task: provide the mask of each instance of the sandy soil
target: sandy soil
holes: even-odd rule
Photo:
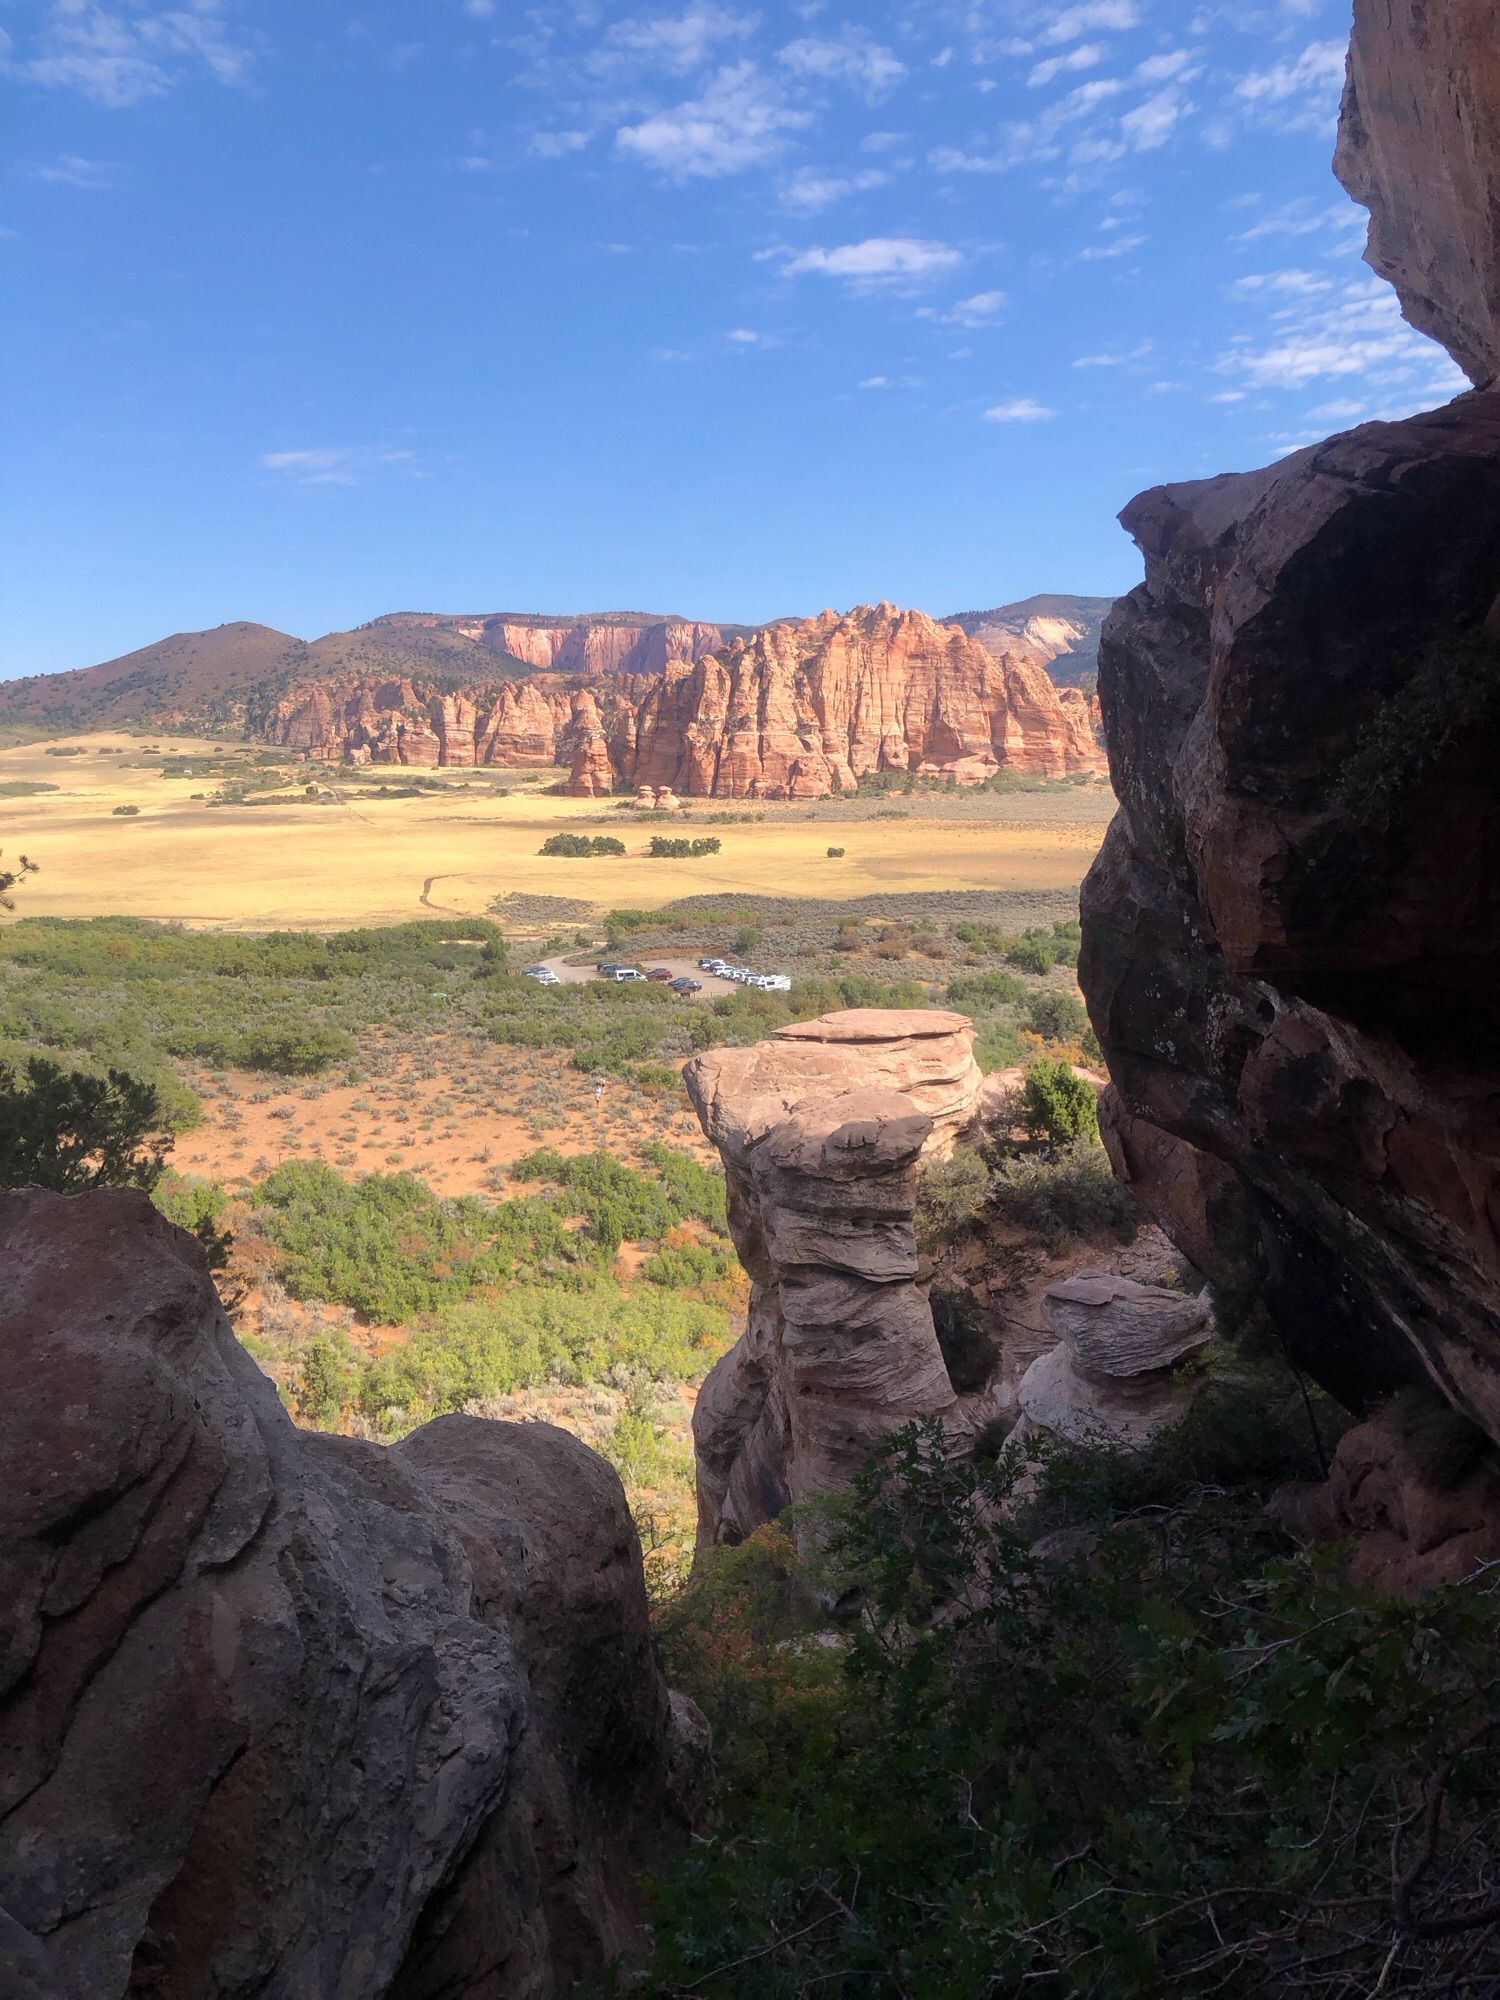
[[[603,1147],[628,1160],[642,1141],[662,1140],[709,1161],[713,1156],[680,1090],[636,1087],[607,1078],[597,1099],[594,1085],[559,1053],[509,1049],[454,1036],[429,1040],[421,1057],[392,1053],[382,1074],[370,1072],[357,1084],[280,1079],[238,1070],[189,1077],[204,1101],[204,1122],[178,1139],[170,1160],[176,1170],[235,1184],[260,1177],[287,1159],[321,1159],[348,1175],[412,1171],[441,1195],[515,1193],[503,1178],[506,1165],[543,1145],[568,1155]]]
[[[26,912],[77,917],[109,912],[221,929],[326,928],[398,921],[431,914],[483,915],[495,897],[515,892],[573,897],[596,908],[653,907],[693,893],[774,893],[839,899],[884,891],[1074,887],[1096,852],[1113,805],[1105,789],[968,798],[955,813],[942,798],[913,797],[887,817],[810,819],[781,808],[734,807],[751,817],[713,826],[706,801],[689,824],[720,836],[722,853],[694,860],[652,860],[643,853],[651,831],[608,802],[548,797],[540,780],[504,796],[456,789],[469,773],[443,773],[445,791],[380,802],[347,789],[340,803],[212,807],[190,794],[216,788],[200,774],[168,778],[131,738],[104,734],[58,740],[87,746],[87,757],[49,757],[41,744],[0,750],[0,780],[41,780],[61,789],[39,797],[0,799],[0,845],[38,860],[42,870],[23,890]],[[628,856],[568,860],[539,856],[542,840],[555,831],[609,832],[627,840]],[[160,751],[199,755],[212,747],[195,739],[161,737]],[[140,807],[137,817],[113,816],[121,803]],[[847,849],[841,860],[827,857],[830,843]]]

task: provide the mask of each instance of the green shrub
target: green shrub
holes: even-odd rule
[[[140,815],[141,807],[131,804],[123,804],[112,809],[112,816],[136,817]]]
[[[1098,1138],[1097,1096],[1092,1085],[1065,1062],[1045,1058],[1034,1065],[1027,1074],[1022,1089],[1022,1115],[1034,1136],[1054,1146],[1065,1146],[1080,1138]]]
[[[647,852],[652,858],[700,858],[720,853],[722,843],[717,836],[705,836],[690,839],[657,835],[651,837]]]
[[[1030,989],[1015,973],[1003,970],[961,976],[950,982],[947,988],[947,999],[951,1006],[968,1011],[1013,1005],[1024,1001]]]
[[[840,846],[829,846],[826,850],[827,858],[844,858],[846,851],[844,847]]]
[[[1130,1242],[1139,1229],[1139,1212],[1130,1191],[1114,1177],[1106,1154],[1096,1142],[1081,1138],[1052,1156],[1027,1155],[1002,1162],[989,1181],[988,1200],[992,1214],[1035,1235],[1054,1255],[1066,1251],[1078,1237],[1108,1234]]]
[[[563,832],[549,836],[538,851],[542,855],[574,858],[604,856],[623,856],[626,852],[625,843],[614,836],[600,835],[592,836]]]
[[[952,1242],[977,1225],[985,1213],[991,1174],[980,1152],[971,1147],[959,1147],[949,1158],[929,1161],[920,1168],[917,1185],[916,1230],[918,1243],[924,1252]]]
[[[1267,1995],[1482,1994],[1500,1974],[1492,1901],[1500,1775],[1492,1669],[1497,1586],[1487,1571],[1410,1604],[1361,1593],[1330,1562],[1291,1551],[1264,1516],[1260,1485],[1168,1438],[1156,1488],[1172,1500],[1123,1513],[1116,1493],[1068,1510],[1089,1532],[1042,1555],[1008,1505],[1024,1457],[953,1459],[936,1422],[898,1433],[859,1476],[824,1563],[843,1577],[844,1625],[809,1631],[805,1568],[782,1528],[763,1529],[740,1549],[708,1551],[659,1624],[668,1673],[702,1705],[715,1732],[714,1814],[654,1898],[655,1958],[635,1990],[653,2000],[793,2000],[796,1995],[1090,1995],[1102,2000],[1260,2000]]]
[[[1026,1003],[1025,1022],[1030,1031],[1049,1041],[1074,1043],[1080,1040],[1089,1027],[1087,1014],[1082,1001],[1075,993],[1061,989],[1049,989],[1032,994]]]
[[[0,1187],[37,1187],[68,1194],[99,1185],[134,1186],[150,1191],[160,1180],[172,1141],[159,1094],[149,1081],[113,1068],[102,1075],[66,1069],[46,1058],[36,1056],[0,1065]]]

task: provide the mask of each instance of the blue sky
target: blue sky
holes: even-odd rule
[[[1359,261],[1364,222],[1329,173],[1349,0],[761,0],[559,0],[534,8],[502,0],[180,0],[0,0],[0,78],[11,157],[0,187],[0,261],[6,292],[1,674],[83,665],[181,630],[247,617],[309,636],[393,609],[647,609],[749,621],[885,596],[941,614],[1049,589],[1112,593],[1140,573],[1114,513],[1141,486],[1251,465],[1368,415],[1408,413],[1465,386]]]

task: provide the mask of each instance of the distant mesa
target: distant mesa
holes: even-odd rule
[[[1091,687],[1097,674],[1100,631],[1113,599],[1056,594],[1041,594],[985,611],[953,613],[942,622],[955,624],[995,654],[1019,653],[1044,667],[1057,685]]]
[[[65,731],[131,726],[241,732],[320,761],[419,767],[567,767],[569,791],[588,796],[663,790],[677,797],[815,798],[851,790],[870,773],[905,772],[971,785],[1003,772],[1047,778],[1103,774],[1092,695],[1086,691],[1103,599],[1041,597],[944,622],[886,603],[755,627],[641,613],[444,615],[401,611],[311,642],[242,622],[173,637],[96,667],[0,684],[0,724]]]

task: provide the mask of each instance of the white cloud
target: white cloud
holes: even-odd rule
[[[1148,337],[1129,349],[1093,353],[1079,357],[1072,365],[1079,369],[1123,367],[1145,358],[1154,351],[1154,342]]]
[[[757,349],[764,350],[780,347],[782,343],[780,336],[745,327],[737,327],[730,330],[726,337],[733,346],[743,350]]]
[[[860,390],[878,390],[893,387],[892,379],[885,375],[875,375],[862,379],[857,385]]]
[[[872,100],[889,92],[906,75],[906,66],[888,49],[857,30],[846,29],[838,39],[809,37],[794,41],[779,50],[779,61],[798,76],[845,83]]]
[[[1137,64],[1135,75],[1142,82],[1164,82],[1174,79],[1185,80],[1198,74],[1198,70],[1188,52],[1181,50],[1148,58]]]
[[[1396,406],[1408,412],[1446,399],[1469,385],[1440,348],[1403,322],[1395,293],[1377,279],[1345,284],[1332,301],[1303,299],[1276,312],[1266,335],[1239,334],[1214,365],[1220,374],[1238,378],[1247,389],[1300,391],[1315,383],[1357,379],[1361,387],[1396,393]]]
[[[528,150],[536,157],[552,159],[563,157],[581,150],[588,145],[589,136],[586,132],[578,130],[538,131],[532,135],[528,143]]]
[[[27,178],[45,184],[63,185],[81,189],[96,190],[115,185],[116,170],[111,164],[71,154],[61,154],[50,160],[28,164],[21,169]]]
[[[1104,261],[1122,258],[1131,254],[1148,240],[1144,234],[1138,233],[1113,237],[1106,242],[1090,245],[1079,252],[1079,261],[1085,262]]]
[[[1057,410],[1043,405],[1030,397],[1020,397],[991,406],[984,412],[985,420],[998,423],[1033,423],[1054,419],[1060,414]]]
[[[1119,121],[1121,133],[1127,145],[1136,150],[1153,150],[1165,144],[1191,106],[1185,103],[1177,86],[1170,84],[1124,114]]]
[[[621,128],[615,137],[618,148],[672,178],[718,178],[766,162],[781,152],[789,132],[807,127],[811,115],[791,107],[748,60],[721,69],[696,98]]]
[[[974,294],[958,302],[941,316],[943,323],[970,328],[993,324],[1000,314],[1006,302],[1006,295],[997,289]]]
[[[608,32],[607,46],[636,56],[681,74],[702,67],[722,42],[744,39],[759,25],[759,16],[753,13],[740,14],[706,0],[690,6],[682,13],[641,20],[631,18],[618,23]]]
[[[871,168],[848,174],[837,174],[802,166],[793,173],[782,191],[782,199],[788,207],[802,213],[813,213],[851,195],[870,191],[888,183],[892,176],[887,171]]]
[[[231,42],[218,0],[193,0],[181,7],[143,11],[95,4],[90,0],[51,0],[31,52],[18,60],[0,44],[0,65],[19,79],[49,87],[72,89],[105,108],[126,108],[166,93],[200,64],[222,84],[245,82],[250,70],[249,52]]]
[[[817,246],[792,256],[782,267],[785,276],[817,274],[862,284],[921,281],[955,268],[964,261],[960,252],[948,245],[929,240],[906,237],[875,237],[831,248]]]
[[[1265,124],[1283,132],[1330,129],[1336,119],[1345,66],[1345,44],[1338,40],[1310,44],[1294,59],[1280,61],[1263,70],[1249,72],[1236,83],[1232,97],[1243,114],[1253,122]]]
[[[265,470],[284,475],[299,485],[352,487],[360,484],[380,469],[403,466],[409,471],[415,471],[415,454],[406,450],[384,450],[344,446],[326,446],[275,451],[263,454],[258,462]]]
[[[1242,298],[1270,295],[1306,298],[1328,292],[1332,287],[1332,279],[1297,268],[1289,268],[1270,272],[1250,274],[1235,281],[1229,289],[1233,295]]]
[[[1102,43],[1081,44],[1067,53],[1048,58],[1034,66],[1027,78],[1028,88],[1039,88],[1051,83],[1058,75],[1082,70],[1097,66],[1105,52]]]
[[[1054,45],[1071,41],[1083,34],[1099,31],[1122,31],[1139,25],[1139,12],[1133,0],[1081,0],[1081,3],[1066,8],[1056,15],[1041,36],[1043,41]]]

